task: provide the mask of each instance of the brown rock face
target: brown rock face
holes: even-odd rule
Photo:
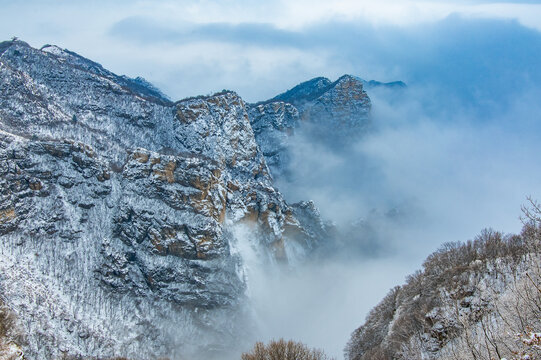
[[[31,179],[29,182],[29,186],[31,190],[36,191],[38,191],[42,189],[43,187],[42,183],[38,180],[40,179]]]
[[[9,209],[0,210],[0,223],[5,223],[15,219],[16,216],[15,211],[13,208],[9,208]]]
[[[174,161],[169,161],[169,162],[160,168],[160,166],[156,166],[153,170],[154,176],[155,174],[159,180],[163,181],[168,181],[166,182],[171,183],[175,182],[174,171],[176,167],[176,162]],[[159,165],[162,165],[160,161]]]

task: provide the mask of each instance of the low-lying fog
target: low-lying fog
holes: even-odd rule
[[[373,129],[347,149],[334,150],[300,133],[294,144],[293,174],[290,180],[280,180],[278,186],[290,202],[313,198],[325,219],[333,221],[338,228],[344,228],[355,221],[364,220],[371,228],[370,240],[360,245],[354,242],[360,239],[344,239],[346,250],[300,267],[293,271],[277,273],[252,266],[249,272],[249,286],[264,341],[281,337],[295,339],[325,350],[329,354],[341,359],[342,350],[352,331],[362,323],[368,311],[377,304],[392,287],[403,283],[405,276],[420,268],[424,258],[445,242],[471,240],[486,226],[506,232],[520,232],[520,208],[528,195],[539,199],[541,195],[541,165],[538,159],[541,148],[538,120],[541,109],[537,88],[510,95],[507,107],[482,115],[480,109],[442,104],[433,111],[427,106],[436,100],[427,89],[411,86],[405,90],[382,90],[369,92],[373,102]]]

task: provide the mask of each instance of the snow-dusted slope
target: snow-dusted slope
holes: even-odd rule
[[[37,50],[20,41],[0,43],[0,182],[2,200],[0,204],[0,286],[3,300],[15,315],[25,336],[23,347],[28,358],[51,358],[63,355],[108,357],[119,356],[142,359],[164,356],[175,358],[187,356],[224,358],[224,352],[244,339],[250,340],[251,324],[246,306],[245,292],[248,282],[236,227],[241,226],[250,228],[241,241],[255,248],[262,261],[285,262],[310,253],[323,239],[318,234],[317,212],[304,203],[290,207],[274,187],[262,152],[256,142],[244,101],[232,91],[210,96],[192,98],[173,103],[145,82],[115,75],[81,56],[52,46]]]
[[[485,230],[475,240],[464,243],[448,243],[425,260],[422,270],[408,276],[406,284],[394,288],[368,315],[364,324],[354,331],[345,350],[346,360],[393,359],[419,359],[442,360],[475,359],[512,359],[516,360],[537,359],[541,356],[539,341],[535,337],[541,328],[541,286],[540,215],[537,208],[535,221],[528,222],[520,235],[505,236],[491,230]]]

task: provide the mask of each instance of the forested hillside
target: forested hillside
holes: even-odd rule
[[[490,229],[483,230],[475,239],[462,243],[447,243],[426,259],[421,270],[407,277],[405,285],[395,287],[368,315],[365,323],[354,331],[345,351],[346,358],[350,360],[405,359],[476,359],[480,360],[501,359],[539,359],[541,355],[540,339],[541,321],[541,210],[537,202],[530,200],[530,206],[523,209],[524,228],[519,235],[506,235]]]

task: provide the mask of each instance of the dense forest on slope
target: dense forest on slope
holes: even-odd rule
[[[541,208],[537,202],[530,200],[530,206],[524,208],[523,229],[519,235],[506,235],[490,229],[483,230],[475,239],[462,243],[447,243],[425,260],[423,269],[407,277],[405,285],[395,287],[368,315],[364,324],[354,331],[345,349],[346,358],[350,360],[405,359],[476,359],[480,360],[501,359],[536,359],[541,357],[540,339],[541,319]]]

